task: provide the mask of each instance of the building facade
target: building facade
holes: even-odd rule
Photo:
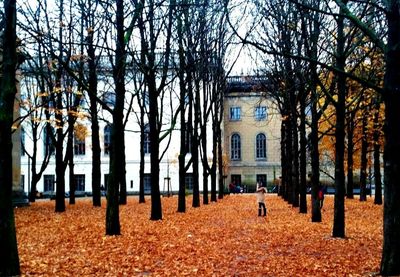
[[[247,78],[239,77],[231,77],[229,88],[225,94],[224,107],[224,150],[226,162],[225,173],[227,182],[244,187],[246,191],[251,191],[255,189],[256,182],[261,182],[270,186],[281,175],[280,156],[280,132],[281,116],[275,103],[263,93],[262,86],[258,86],[255,81]]]
[[[241,86],[231,86],[224,98],[223,142],[224,156],[224,170],[223,174],[226,178],[226,185],[231,182],[243,185],[250,191],[254,187],[257,180],[268,184],[280,175],[280,116],[272,100],[263,97],[261,90],[245,89]],[[92,174],[91,121],[83,115],[77,122],[87,131],[85,136],[74,136],[74,176],[77,194],[91,194]],[[139,189],[140,143],[140,127],[137,114],[139,107],[134,104],[126,126],[125,137],[126,175],[127,193],[132,194],[138,193]],[[180,122],[177,122],[169,138],[162,141],[160,147],[162,153],[167,149],[160,162],[160,192],[178,191],[179,185],[179,177],[178,158],[180,147]],[[101,170],[101,184],[106,190],[109,168],[110,125],[111,115],[101,109],[99,114],[100,122]],[[55,195],[55,155],[53,154],[37,186],[37,191],[47,196]],[[29,193],[31,178],[31,159],[22,150],[21,155],[21,184],[26,193]],[[149,195],[151,186],[150,153],[150,141],[146,138],[144,142],[145,162],[145,174],[144,179],[145,193]],[[45,153],[49,146],[45,128],[41,128],[39,132],[37,167],[41,165]],[[33,139],[30,133],[28,124],[22,124],[22,141],[27,152],[32,151]],[[179,102],[178,98],[168,102],[176,106],[170,107],[163,113],[165,129],[170,128],[170,121],[174,114],[166,112],[175,110]],[[185,179],[186,188],[190,192],[192,188],[192,171],[190,167]],[[207,134],[208,151],[211,158],[212,142],[211,125]],[[112,105],[113,95],[103,91],[105,99]],[[69,175],[67,170],[65,175],[66,191],[69,192]],[[202,191],[202,169],[200,165],[199,172],[199,184]],[[82,106],[82,112],[89,107],[83,101]],[[236,78],[229,78],[228,83],[235,83]],[[187,153],[186,160],[190,160],[191,154]]]

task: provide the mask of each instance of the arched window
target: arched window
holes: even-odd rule
[[[146,124],[144,127],[144,143],[143,141],[144,153],[146,154],[150,154],[150,128],[149,124]]]
[[[256,136],[256,158],[259,159],[265,159],[267,158],[266,153],[266,135],[261,133]]]
[[[241,158],[241,139],[239,134],[233,134],[231,138],[231,159],[234,160],[240,160]]]
[[[111,141],[111,127],[110,125],[106,125],[104,128],[104,154],[108,155],[110,151]]]

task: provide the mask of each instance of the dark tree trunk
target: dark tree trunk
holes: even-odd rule
[[[312,91],[311,118],[312,116],[311,122],[310,145],[311,167],[311,190],[312,218],[312,222],[321,222],[322,218],[320,206],[318,197],[319,181],[319,159],[318,136],[318,123],[319,117],[317,107],[318,99],[318,95],[316,91],[316,84],[314,81],[314,88]],[[316,67],[313,71],[313,79],[318,78],[316,75]]]
[[[373,144],[374,145],[373,149],[374,165],[373,163],[374,171],[375,189],[374,204],[380,205],[383,203],[382,198],[382,190],[381,173],[380,150],[381,146],[379,141],[380,137],[380,126],[379,122],[380,118],[379,114],[380,108],[380,100],[376,100],[375,107],[374,121]]]
[[[342,74],[338,74],[336,79],[337,85],[337,102],[335,103],[336,113],[335,136],[336,141],[335,144],[335,189],[334,210],[333,237],[338,237],[345,238],[345,211],[344,206],[345,186],[344,163],[344,155],[345,145],[344,141],[345,137],[345,111],[346,87],[346,77]],[[340,15],[337,19],[337,33],[338,31],[337,40],[337,53],[336,63],[339,70],[345,71],[345,65],[346,59],[344,51],[345,40],[344,31],[344,18]],[[344,13],[343,8],[340,9],[340,14]],[[344,1],[345,5],[348,1]]]
[[[56,129],[56,139],[55,143],[56,153],[56,191],[55,212],[65,212],[65,176],[66,164],[63,159],[64,141],[65,136],[63,133],[63,127],[64,123],[63,116],[60,112],[55,113],[55,119],[59,128]],[[60,64],[56,73],[55,87],[55,91],[60,91],[60,93],[57,93],[55,97],[56,101],[56,106],[57,110],[62,111],[64,107],[63,102],[62,83],[61,85],[63,69]],[[64,46],[63,45],[63,27],[61,23],[59,29],[58,60],[63,61]],[[59,22],[62,22],[64,13],[63,9],[63,5],[64,1],[62,0],[60,2]],[[52,94],[55,94],[54,90]]]
[[[366,201],[367,199],[366,189],[367,175],[367,161],[368,163],[367,154],[368,147],[367,132],[367,114],[365,111],[362,116],[362,130],[361,149],[361,153],[360,180],[360,196],[359,200],[362,201]]]
[[[286,171],[287,174],[286,179],[286,186],[285,190],[286,194],[286,199],[290,205],[294,203],[294,194],[293,179],[294,181],[293,174],[293,154],[292,149],[293,145],[292,138],[293,140],[292,133],[292,126],[290,118],[290,113],[289,116],[286,120],[285,129],[286,134],[285,135],[285,150],[287,162],[286,163],[287,166]]]
[[[139,203],[145,203],[144,184],[144,180],[145,160],[144,144],[145,138],[145,132],[144,127],[145,129],[144,116],[145,112],[144,108],[145,102],[145,93],[143,93],[142,99],[142,103],[140,109],[140,124],[141,128],[140,133],[140,154],[139,175]]]
[[[293,196],[293,207],[299,207],[299,191],[300,193],[299,186],[299,159],[298,140],[297,123],[297,117],[295,113],[295,111],[293,111],[292,115],[295,119],[292,123],[292,151],[293,155],[292,168],[292,174]]]
[[[199,140],[198,129],[200,120],[198,111],[199,101],[200,101],[198,96],[199,92],[193,92],[193,90],[189,89],[189,95],[195,94],[195,99],[192,100],[194,104],[193,119],[193,125],[192,148],[192,157],[193,179],[193,194],[192,207],[200,207],[200,201],[199,178],[199,148],[200,144]],[[189,112],[192,114],[192,111]],[[189,84],[190,87],[190,81]]]
[[[150,96],[149,97],[150,106],[149,113],[150,137],[151,156],[150,154],[151,165],[151,220],[162,220],[162,211],[160,191],[159,184],[159,174],[160,170],[159,163],[159,130],[157,122],[158,108],[158,102],[157,91],[154,85],[156,81],[154,75],[150,82],[149,91]]]
[[[76,185],[74,175],[74,154],[72,150],[73,147],[73,128],[68,129],[68,138],[67,142],[68,146],[71,150],[67,153],[67,157],[69,169],[69,185],[70,189],[69,194],[69,204],[75,204],[75,197]]]
[[[347,172],[347,197],[348,199],[352,199],[354,198],[353,187],[354,189],[353,172],[353,168],[354,162],[353,158],[354,146],[353,140],[354,128],[354,120],[355,112],[351,111],[349,114],[349,118],[347,124],[347,165],[348,163]]]
[[[108,177],[107,196],[106,219],[106,235],[120,235],[119,207],[118,198],[119,200],[118,187],[118,164],[116,160],[116,147],[117,141],[116,136],[119,135],[114,122],[111,128],[111,143],[109,152],[110,154],[110,169]]]
[[[385,106],[385,136],[384,159],[384,204],[383,251],[380,272],[383,276],[396,275],[400,275],[400,176],[400,128],[397,128],[400,118],[400,110],[399,106],[400,100],[400,70],[399,72],[400,64],[400,0],[391,0],[386,2],[389,10],[387,14],[388,24],[388,35],[386,57],[386,69],[384,81],[384,96],[383,98]]]
[[[178,74],[180,90],[180,120],[180,150],[178,158],[179,168],[179,181],[178,204],[178,212],[184,213],[186,210],[186,199],[185,176],[186,171],[185,167],[186,147],[186,138],[190,137],[186,135],[186,124],[184,108],[185,106],[185,98],[187,94],[184,74],[185,72],[185,59],[183,41],[183,31],[182,20],[181,15],[178,15],[178,39],[179,47],[178,51],[179,57],[179,70]]]
[[[211,202],[216,202],[217,200],[217,189],[216,191],[217,183],[217,171],[216,173],[217,167],[217,129],[216,125],[219,124],[216,122],[217,118],[214,117],[212,120],[213,130],[212,151],[212,163],[210,175],[211,177]],[[213,104],[215,108],[216,103],[211,103]]]
[[[280,143],[281,149],[281,162],[282,174],[281,178],[280,187],[278,193],[282,198],[286,200],[286,191],[287,167],[286,150],[285,146],[285,142],[286,138],[285,139],[286,134],[285,129],[285,121],[281,121],[281,127],[280,131],[281,135],[281,139]]]
[[[56,132],[57,139],[56,140],[56,162],[55,160],[56,166],[56,191],[55,208],[55,212],[65,212],[65,174],[66,166],[63,159],[63,154],[64,146],[63,148],[64,141],[64,137],[62,128],[58,128]],[[61,99],[61,95],[58,95],[58,101],[57,109],[60,110],[62,109]],[[62,122],[62,115],[56,114],[56,119],[58,122]]]
[[[300,187],[299,185],[300,193],[300,206],[299,213],[307,213],[307,159],[306,155],[307,151],[306,122],[306,112],[305,114],[306,106],[306,93],[304,88],[302,88],[300,96],[300,124],[299,128],[300,138],[300,153],[299,157],[300,167]]]
[[[4,0],[4,17],[5,27],[1,44],[2,52],[2,61],[0,79],[0,147],[0,244],[0,276],[15,276],[20,274],[20,268],[14,217],[14,212],[12,204],[12,138],[11,129],[13,122],[13,118],[14,100],[17,92],[16,85],[15,71],[17,62],[16,47],[16,0]]]
[[[113,71],[113,77],[115,84],[115,102],[114,109],[112,114],[113,118],[113,122],[111,130],[110,164],[109,175],[109,180],[107,190],[106,228],[106,235],[120,235],[119,207],[119,191],[122,178],[125,178],[125,168],[121,168],[121,159],[126,157],[120,155],[124,151],[123,138],[124,134],[123,117],[125,94],[124,75],[125,77],[125,53],[124,30],[124,0],[116,0],[116,25],[117,35],[116,42],[115,65]]]
[[[90,102],[91,127],[92,135],[91,133],[92,149],[92,189],[93,197],[92,195],[93,206],[97,207],[101,207],[101,151],[99,135],[99,129],[97,104],[96,100],[98,80],[97,82],[96,59],[95,50],[93,44],[93,31],[87,35],[88,43],[88,50],[87,50],[89,58],[88,64],[89,66],[89,93],[88,91]]]

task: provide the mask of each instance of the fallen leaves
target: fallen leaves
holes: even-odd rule
[[[302,214],[275,195],[267,195],[268,216],[264,218],[257,216],[257,208],[254,195],[229,195],[221,201],[196,208],[191,208],[191,197],[187,201],[187,213],[177,213],[177,197],[162,198],[164,220],[160,221],[150,221],[150,199],[144,204],[139,204],[136,197],[128,198],[128,204],[120,208],[121,230],[122,236],[105,236],[105,201],[101,208],[93,208],[90,199],[78,199],[76,204],[68,206],[66,213],[54,214],[54,201],[35,202],[29,207],[16,209],[17,235],[22,275],[59,276],[250,276],[365,276],[378,272],[382,248],[382,206],[376,206],[370,198],[366,203],[355,200],[346,200],[346,239],[331,238],[333,218],[333,198],[329,196],[324,200],[323,223],[311,223],[309,214]]]

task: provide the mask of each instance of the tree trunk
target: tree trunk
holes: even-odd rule
[[[300,136],[300,153],[299,157],[300,167],[300,187],[299,185],[300,193],[300,204],[299,213],[307,213],[307,155],[306,157],[307,152],[307,148],[306,125],[306,115],[305,111],[306,107],[306,94],[305,89],[302,89],[300,96],[300,124],[299,128]]]
[[[366,189],[367,175],[367,161],[368,163],[367,154],[368,147],[367,134],[367,114],[365,111],[362,116],[362,130],[361,149],[361,153],[360,180],[360,196],[359,200],[362,201],[366,201],[367,199]]]
[[[67,148],[70,149],[66,154],[69,167],[69,189],[70,187],[69,196],[69,204],[75,204],[75,196],[76,186],[74,172],[74,153],[73,149],[74,137],[74,130],[71,126],[68,131]],[[68,123],[73,125],[73,120],[69,118]]]
[[[381,147],[379,142],[380,136],[380,131],[379,122],[380,118],[379,114],[380,108],[380,100],[374,100],[376,101],[375,106],[374,123],[373,142],[374,148],[373,146],[374,168],[375,191],[374,202],[374,204],[380,205],[383,203],[382,198],[382,189],[381,174],[380,149]]]
[[[400,128],[397,128],[400,118],[400,110],[399,106],[400,100],[400,70],[399,72],[400,64],[400,0],[391,0],[387,2],[389,10],[387,15],[388,21],[388,34],[386,58],[386,69],[384,83],[385,124],[384,170],[384,220],[383,233],[384,239],[380,273],[385,276],[400,274],[400,176]]]
[[[312,215],[312,222],[321,222],[322,218],[320,206],[318,197],[319,181],[319,164],[318,131],[318,121],[319,117],[317,107],[318,99],[318,95],[316,89],[316,83],[314,83],[315,86],[312,91],[312,96],[311,113],[312,119],[311,123],[310,144],[311,168],[311,193]],[[314,73],[313,79],[318,78],[316,75],[316,71],[311,71]]]
[[[64,137],[62,128],[57,128],[56,153],[56,191],[55,208],[55,212],[65,212],[65,171],[66,167],[63,160],[63,154],[64,146],[63,148],[64,141]],[[58,122],[62,122],[62,116],[56,114],[56,121],[58,118]],[[59,103],[57,107],[58,110],[61,110],[61,99],[57,100]],[[61,94],[57,97],[61,98]]]
[[[345,130],[345,110],[346,88],[346,77],[342,74],[338,74],[336,79],[337,85],[337,102],[335,103],[336,113],[335,136],[335,191],[334,208],[333,237],[338,237],[345,238],[345,213],[344,204],[345,186],[344,163],[344,154],[345,146],[344,148]],[[339,70],[345,71],[345,66],[346,58],[344,52],[345,39],[344,34],[344,18],[339,15],[337,19],[337,33],[338,31],[337,40],[337,53],[336,63]],[[340,14],[344,13],[342,7],[340,10]],[[348,1],[344,1],[345,5]]]
[[[354,198],[353,187],[354,189],[353,174],[353,168],[354,162],[353,158],[354,146],[353,140],[354,128],[354,116],[355,114],[352,110],[349,115],[349,118],[347,124],[347,165],[348,163],[347,172],[347,197],[348,199],[352,199]]]
[[[93,31],[89,33],[87,37],[88,41],[88,50],[87,50],[89,58],[88,64],[89,66],[89,93],[88,91],[90,102],[91,127],[92,155],[92,191],[93,195],[92,198],[93,206],[97,207],[101,207],[101,151],[99,135],[99,129],[97,104],[96,100],[97,92],[97,84],[98,86],[96,67],[96,59],[95,50],[93,44]]]
[[[123,118],[125,94],[125,87],[124,83],[125,71],[125,52],[124,29],[124,0],[116,0],[116,22],[117,36],[116,41],[115,64],[113,71],[113,77],[115,84],[115,104],[112,114],[113,118],[113,122],[111,130],[110,165],[109,174],[109,179],[107,191],[106,227],[106,235],[120,235],[119,207],[119,190],[121,183],[121,179],[125,177],[125,168],[121,168],[121,159],[126,157],[120,155],[124,150],[123,139],[124,133]]]
[[[143,91],[142,96],[142,104],[140,108],[140,124],[141,128],[140,133],[140,154],[139,175],[139,203],[145,203],[144,184],[144,180],[145,160],[144,144],[145,138],[145,132],[144,128],[145,128],[144,118],[145,110],[144,112],[145,98],[145,94]]]
[[[12,136],[11,132],[13,121],[14,100],[17,92],[15,73],[17,59],[16,50],[16,0],[6,0],[4,3],[4,17],[5,27],[1,45],[2,51],[2,65],[0,77],[0,168],[0,261],[0,276],[12,276],[20,274],[20,268],[14,217],[14,212],[12,204]]]
[[[187,94],[184,74],[185,72],[185,59],[183,41],[183,30],[181,14],[178,14],[178,28],[177,26],[179,49],[178,48],[179,60],[179,69],[178,74],[180,90],[179,109],[180,107],[180,128],[181,126],[180,135],[180,150],[178,158],[179,166],[179,182],[178,205],[178,212],[184,213],[186,210],[186,199],[185,176],[186,171],[185,167],[186,145],[188,136],[186,136],[187,132],[186,128],[185,111],[185,99]]]
[[[116,155],[117,151],[115,150],[117,141],[115,137],[119,135],[113,122],[111,129],[111,134],[110,157],[110,168],[108,177],[107,196],[106,219],[106,235],[120,235],[119,207],[118,201],[119,197],[118,190],[118,164],[116,160]]]

